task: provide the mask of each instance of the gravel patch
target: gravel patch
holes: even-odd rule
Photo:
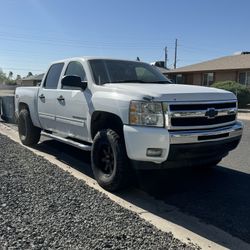
[[[7,137],[0,134],[0,249],[198,249],[200,248],[192,244],[186,244],[174,238],[171,233],[165,233],[157,229],[134,213],[123,208],[113,202],[103,194],[89,187],[82,181],[77,179],[41,157],[36,155],[18,144],[12,141]]]

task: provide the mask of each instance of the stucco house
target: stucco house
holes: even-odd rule
[[[227,56],[195,64],[171,70],[168,73],[169,78],[178,83],[183,83],[188,84],[208,86],[215,82],[228,80],[232,81],[236,81],[242,84],[250,87],[250,52],[241,52],[240,54],[229,56]]]

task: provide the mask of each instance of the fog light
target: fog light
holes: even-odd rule
[[[162,154],[162,149],[158,148],[148,148],[147,151],[146,155],[152,157],[160,157]]]

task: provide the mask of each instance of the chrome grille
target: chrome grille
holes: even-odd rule
[[[176,103],[168,105],[168,128],[173,130],[190,129],[204,129],[217,127],[224,126],[234,123],[237,117],[237,104],[234,100],[234,102],[220,102],[198,103]]]

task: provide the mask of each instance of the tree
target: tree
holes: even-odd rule
[[[16,80],[21,80],[21,75],[18,74],[16,77]]]
[[[27,77],[32,76],[33,76],[32,72],[28,72],[28,73]]]
[[[0,67],[0,83],[2,83],[6,82],[6,76],[2,69]]]
[[[13,76],[13,72],[11,71],[9,71],[8,78],[10,80],[12,80]]]

